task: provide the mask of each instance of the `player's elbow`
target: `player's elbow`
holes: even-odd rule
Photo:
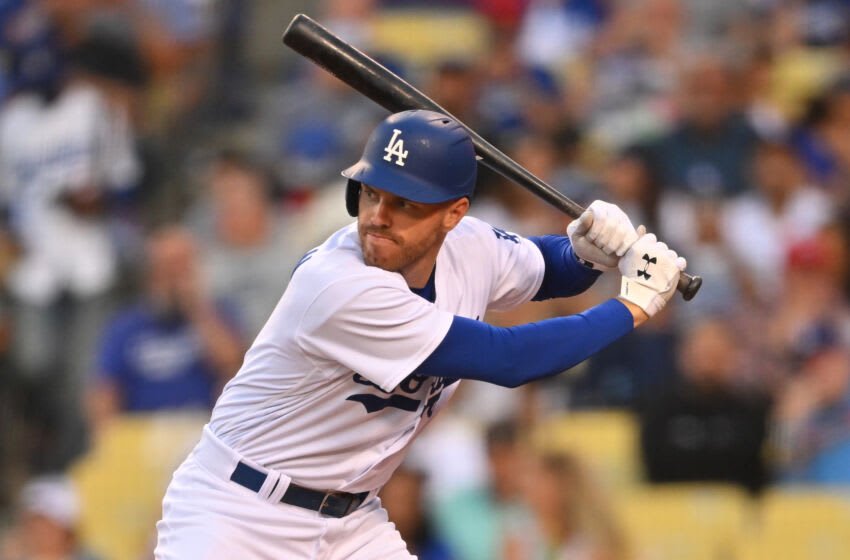
[[[498,381],[494,382],[506,388],[516,388],[537,380],[554,376],[561,372],[562,368],[547,368],[546,370],[536,369],[530,369],[527,367],[515,367],[511,368],[507,368],[498,374]]]
[[[524,384],[528,381],[525,376],[521,374],[521,370],[513,368],[504,368],[499,371],[495,372],[490,381],[495,384],[507,388],[516,388]]]
[[[507,388],[515,388],[524,384],[528,381],[526,371],[522,363],[517,358],[517,354],[508,352],[503,358],[499,367],[494,368],[491,372],[491,382]]]
[[[527,381],[517,378],[511,380],[504,384],[503,385],[504,387],[512,389],[517,388],[523,385]]]

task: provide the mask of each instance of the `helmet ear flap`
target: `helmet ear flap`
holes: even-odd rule
[[[349,179],[347,184],[346,193],[346,208],[350,216],[355,217],[359,214],[359,198],[361,187],[361,182]]]

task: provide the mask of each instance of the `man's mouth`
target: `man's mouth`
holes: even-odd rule
[[[380,240],[387,242],[398,243],[395,239],[385,234],[377,232],[371,231],[367,231],[366,234],[367,236],[371,236],[373,239]]]

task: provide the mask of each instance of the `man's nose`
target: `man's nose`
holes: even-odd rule
[[[385,200],[381,200],[374,206],[374,210],[371,217],[371,221],[372,225],[384,227],[390,226],[392,222],[392,218],[390,206]]]

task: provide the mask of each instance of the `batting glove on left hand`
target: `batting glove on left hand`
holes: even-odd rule
[[[595,269],[604,270],[611,270],[617,267],[621,257],[626,253],[639,236],[627,215],[616,205],[597,200],[592,203],[579,218],[572,221],[567,228],[567,232],[576,255],[581,259],[592,264]]]
[[[637,305],[651,317],[660,311],[674,294],[680,274],[687,266],[686,260],[668,247],[665,243],[658,241],[654,234],[645,234],[641,231],[642,235],[632,246],[619,262],[619,268],[622,275],[620,297]]]

